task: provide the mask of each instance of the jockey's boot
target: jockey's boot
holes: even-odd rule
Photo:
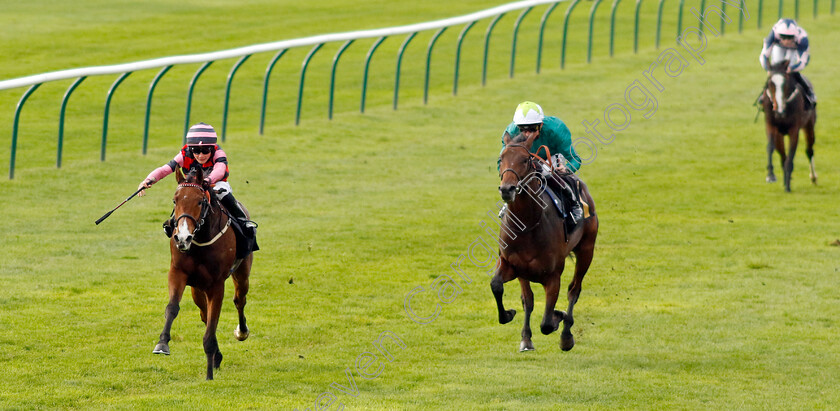
[[[816,107],[816,97],[813,91],[813,87],[808,79],[803,75],[799,72],[793,72],[793,76],[803,89],[805,100],[805,109],[808,110]]]
[[[564,180],[564,184],[560,185],[563,192],[563,197],[567,199],[567,203],[570,205],[569,212],[569,217],[572,222],[573,226],[577,226],[577,225],[583,218],[583,211],[581,206],[579,200],[575,194],[571,184],[568,181]]]
[[[257,224],[253,221],[249,220],[244,211],[239,205],[232,193],[229,193],[221,199],[221,203],[224,205],[231,215],[241,222],[245,235],[252,239],[255,235],[255,231]]]

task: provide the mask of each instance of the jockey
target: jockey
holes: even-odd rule
[[[762,50],[759,59],[762,66],[769,73],[770,65],[777,60],[789,60],[789,65],[787,70],[792,76],[804,89],[806,98],[806,103],[815,106],[816,100],[811,83],[800,73],[808,64],[810,58],[809,51],[809,42],[807,33],[792,19],[780,19],[773,27],[764,41]],[[774,55],[775,46],[780,47],[778,55]]]
[[[531,152],[537,154],[550,163],[554,171],[561,173],[574,173],[581,167],[581,159],[575,151],[573,145],[570,131],[563,121],[554,116],[545,116],[542,107],[533,102],[526,101],[518,104],[513,117],[513,122],[509,124],[505,131],[512,136],[522,134],[527,137],[537,134],[531,147]],[[569,215],[575,225],[583,218],[583,212],[579,200],[572,189],[573,179],[572,182],[567,181],[559,187],[563,192],[563,197],[567,198],[571,204]],[[540,150],[540,146],[546,146],[551,154],[551,158],[546,158],[545,150]],[[502,152],[505,145],[503,137],[502,142]]]
[[[255,234],[256,223],[248,219],[245,213],[233,195],[231,187],[227,180],[229,173],[226,154],[217,143],[217,135],[213,127],[202,122],[192,126],[186,134],[186,143],[175,157],[166,164],[152,171],[143,181],[138,188],[142,197],[146,189],[181,167],[185,175],[193,168],[201,168],[204,172],[205,179],[213,188],[219,201],[237,220],[241,221],[247,235],[252,238]],[[172,235],[171,220],[167,220],[164,224],[164,229],[168,237]]]

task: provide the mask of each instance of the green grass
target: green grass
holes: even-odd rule
[[[837,99],[840,92],[831,57],[840,53],[837,18],[825,12],[813,21],[809,4],[801,20],[811,35],[813,60],[807,70],[820,98],[816,156],[819,186],[809,184],[803,144],[798,153],[792,193],[764,182],[765,137],[751,105],[764,78],[756,59],[766,28],[756,31],[754,15],[741,35],[729,28],[725,37],[710,38],[703,66],[691,59],[681,76],[663,77],[656,113],[646,120],[635,110],[631,122],[581,170],[598,206],[601,224],[595,258],[576,309],[575,349],[561,353],[558,334],[534,336],[535,352],[517,353],[522,310],[511,325],[499,326],[486,271],[466,261],[467,284],[449,268],[479,238],[490,239],[481,225],[497,201],[499,137],[518,101],[532,99],[567,122],[576,136],[583,136],[581,122],[601,118],[607,105],[624,102],[624,90],[636,79],[649,86],[642,74],[659,55],[648,35],[635,56],[625,33],[611,60],[601,37],[592,65],[585,64],[585,41],[577,42],[564,70],[558,68],[559,54],[550,55],[538,76],[524,57],[514,79],[507,79],[507,56],[497,56],[487,87],[480,87],[480,46],[464,57],[472,74],[451,97],[451,60],[441,59],[429,105],[422,105],[422,60],[413,59],[398,112],[390,108],[391,74],[381,75],[365,114],[358,114],[358,72],[348,71],[335,119],[326,121],[324,73],[334,52],[322,54],[321,66],[306,78],[313,86],[301,127],[293,126],[292,97],[300,60],[289,59],[290,87],[278,86],[273,116],[263,137],[257,133],[261,64],[243,67],[224,149],[230,154],[233,189],[261,225],[246,315],[253,334],[246,342],[234,341],[235,311],[229,286],[217,336],[225,358],[214,382],[204,382],[203,324],[188,297],[173,327],[172,356],[150,354],[163,325],[169,252],[159,224],[171,211],[172,178],[127,203],[98,227],[92,222],[125,198],[151,169],[168,161],[179,147],[183,125],[183,95],[192,70],[175,73],[156,101],[149,154],[138,154],[145,92],[153,73],[137,73],[113,102],[107,162],[98,161],[104,95],[114,78],[90,78],[70,101],[64,166],[55,169],[55,137],[59,102],[67,84],[43,87],[25,107],[15,180],[0,179],[0,207],[5,213],[0,262],[0,409],[130,408],[197,408],[314,409],[322,392],[351,409],[825,409],[836,407],[840,360],[837,344],[839,248],[830,244],[840,237],[836,198],[840,186]],[[464,14],[491,6],[480,2],[397,4],[390,2],[344,2],[354,13],[335,13],[335,6],[251,1],[235,8],[224,2],[149,3],[139,9],[130,2],[86,2],[75,11],[63,2],[38,2],[12,6],[1,16],[0,33],[13,58],[0,63],[5,78],[67,68],[234,47],[325,32],[384,27]],[[413,323],[404,310],[405,295],[420,285],[427,290],[441,274],[451,275],[462,289],[429,325]],[[192,119],[219,125],[226,66],[204,76]],[[371,380],[360,377],[355,362],[385,330],[398,335],[405,343]],[[0,93],[7,122],[0,123],[0,147],[9,147],[12,114],[21,90]],[[436,300],[427,291],[414,300],[418,312],[429,316]],[[357,397],[330,387],[333,382],[347,387],[346,368],[354,372]],[[518,286],[508,283],[505,304],[518,309]],[[542,317],[545,296],[536,285],[535,326]],[[393,59],[382,57],[381,67],[393,70]],[[369,46],[360,46],[354,58],[360,62]],[[672,46],[673,35],[663,35],[662,48]],[[442,57],[455,49],[441,42]],[[417,36],[417,57],[426,47]]]

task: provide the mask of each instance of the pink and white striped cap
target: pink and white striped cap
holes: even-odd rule
[[[217,141],[217,135],[213,127],[205,123],[201,122],[192,126],[191,126],[186,136],[186,144],[189,146],[215,145]]]

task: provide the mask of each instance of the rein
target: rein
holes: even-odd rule
[[[511,144],[506,146],[506,149],[511,147],[520,148],[527,151],[532,161],[529,161],[528,166],[528,175],[532,171],[538,171],[533,161],[535,160],[539,162],[544,163],[550,166],[550,162],[544,160],[535,153],[531,153],[525,146],[517,144]],[[516,176],[517,180],[517,194],[521,193],[522,189],[521,185],[522,181],[522,177],[516,171],[511,168],[504,169],[500,173],[500,178],[504,177],[504,173],[511,172]],[[539,148],[537,152],[538,154],[540,149],[545,149],[548,158],[551,158],[549,150],[547,146],[544,145]]]

